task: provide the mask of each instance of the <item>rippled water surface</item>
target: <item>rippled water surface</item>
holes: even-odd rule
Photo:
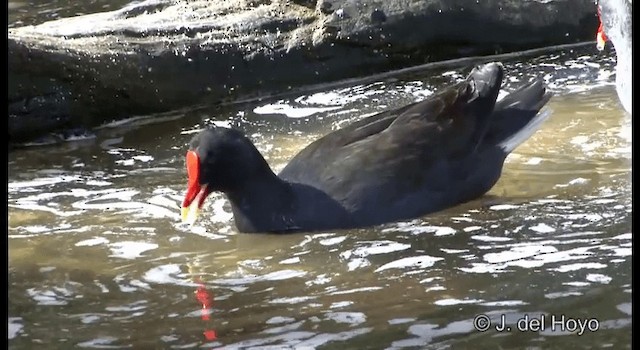
[[[189,138],[206,123],[228,123],[248,133],[273,167],[279,171],[291,156],[317,137],[365,115],[421,99],[445,85],[463,78],[466,69],[426,70],[420,74],[400,75],[375,82],[258,102],[194,109],[144,118],[110,124],[96,131],[96,137],[55,146],[22,148],[9,154],[9,345],[13,348],[216,348],[312,347],[343,348],[521,348],[577,347],[588,348],[631,348],[631,157],[630,118],[621,108],[613,87],[615,55],[588,47],[507,62],[506,91],[535,76],[543,76],[555,94],[549,104],[552,116],[534,136],[509,157],[500,181],[484,198],[419,219],[360,230],[284,235],[237,234],[225,198],[215,193],[207,203],[201,220],[191,228],[179,222],[179,207],[186,185],[184,155]],[[483,321],[484,314],[497,326],[504,319],[512,332],[476,331],[473,326]],[[545,314],[545,328],[522,332],[516,329],[522,317],[537,318]],[[564,315],[568,330],[550,327]],[[589,325],[582,330],[568,319]]]

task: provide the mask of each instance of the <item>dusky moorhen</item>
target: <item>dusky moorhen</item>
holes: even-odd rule
[[[296,155],[277,176],[251,141],[241,131],[220,127],[208,127],[192,139],[186,156],[188,187],[182,206],[183,219],[187,219],[191,206],[195,211],[194,220],[206,197],[213,191],[224,192],[231,204],[237,229],[242,232],[280,232],[340,229],[363,227],[419,217],[480,197],[490,190],[499,179],[506,156],[533,134],[550,113],[539,113],[551,96],[539,79],[528,83],[496,102],[503,78],[503,66],[499,63],[488,63],[474,68],[465,80],[442,89],[422,101],[364,118],[314,141]]]

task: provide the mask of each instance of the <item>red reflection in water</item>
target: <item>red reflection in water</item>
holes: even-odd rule
[[[202,305],[201,313],[201,317],[203,321],[210,321],[210,317],[212,312],[213,298],[210,292],[207,290],[205,285],[200,278],[197,278],[195,282],[199,285],[198,286],[195,293],[197,301]],[[203,333],[206,340],[211,341],[216,340],[217,336],[215,330],[211,329],[206,329]]]
[[[203,332],[205,336],[206,339],[210,341],[217,339],[216,335],[215,330],[207,330]]]

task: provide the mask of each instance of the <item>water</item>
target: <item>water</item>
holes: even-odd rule
[[[533,76],[544,76],[555,95],[549,103],[553,115],[533,137],[508,158],[501,181],[484,198],[423,218],[366,229],[280,236],[237,234],[225,198],[215,193],[207,203],[200,221],[191,228],[179,222],[179,207],[186,185],[184,155],[189,138],[207,122],[225,123],[243,129],[254,141],[275,169],[281,169],[292,155],[317,137],[362,116],[424,98],[443,85],[464,78],[463,70],[427,71],[411,76],[395,76],[381,81],[271,100],[174,112],[148,118],[112,123],[96,131],[96,137],[55,146],[19,149],[9,154],[9,347],[16,349],[39,347],[54,348],[239,348],[292,347],[363,348],[490,347],[541,348],[565,346],[631,348],[631,156],[630,121],[616,98],[613,51],[596,52],[591,46],[506,63],[506,91]],[[513,330],[508,333],[475,331],[473,321],[479,315],[485,315],[497,325],[503,317]],[[551,328],[551,316],[590,322],[583,335]],[[516,331],[519,318],[547,316],[547,328],[525,332]]]
[[[553,115],[533,137],[508,158],[501,181],[481,199],[419,219],[357,230],[285,235],[237,234],[227,202],[216,193],[207,201],[200,220],[193,228],[180,223],[179,206],[187,184],[183,158],[189,139],[206,123],[221,123],[239,127],[249,135],[277,171],[298,151],[320,135],[367,115],[424,98],[446,84],[463,79],[463,69],[435,70],[268,100],[216,107],[195,108],[109,124],[96,131],[96,136],[54,146],[21,148],[9,154],[8,210],[9,347],[13,349],[124,348],[374,348],[532,348],[631,348],[631,123],[615,93],[615,52],[609,47],[603,52],[586,47],[505,62],[507,71],[506,91],[534,76],[542,76],[555,94],[549,104]],[[10,1],[10,23],[20,15],[24,23],[45,21],[51,13],[71,14],[81,11],[70,2],[56,8],[51,1],[20,6]],[[525,320],[545,314],[546,329],[517,330]],[[579,319],[584,329],[552,329],[552,318],[564,315],[569,328]],[[491,330],[480,332],[473,328],[487,316],[493,323]],[[508,334],[494,330],[504,320],[512,330]]]

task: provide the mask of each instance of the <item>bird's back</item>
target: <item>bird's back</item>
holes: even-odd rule
[[[410,217],[441,209],[465,199],[473,188],[492,186],[496,177],[495,164],[503,162],[502,155],[492,149],[488,154],[481,144],[490,126],[490,120],[502,79],[502,65],[491,64],[475,69],[468,79],[433,95],[423,101],[366,118],[325,136],[311,144],[292,159],[279,175],[283,179],[317,188],[335,200],[363,224],[388,221],[403,217]]]

